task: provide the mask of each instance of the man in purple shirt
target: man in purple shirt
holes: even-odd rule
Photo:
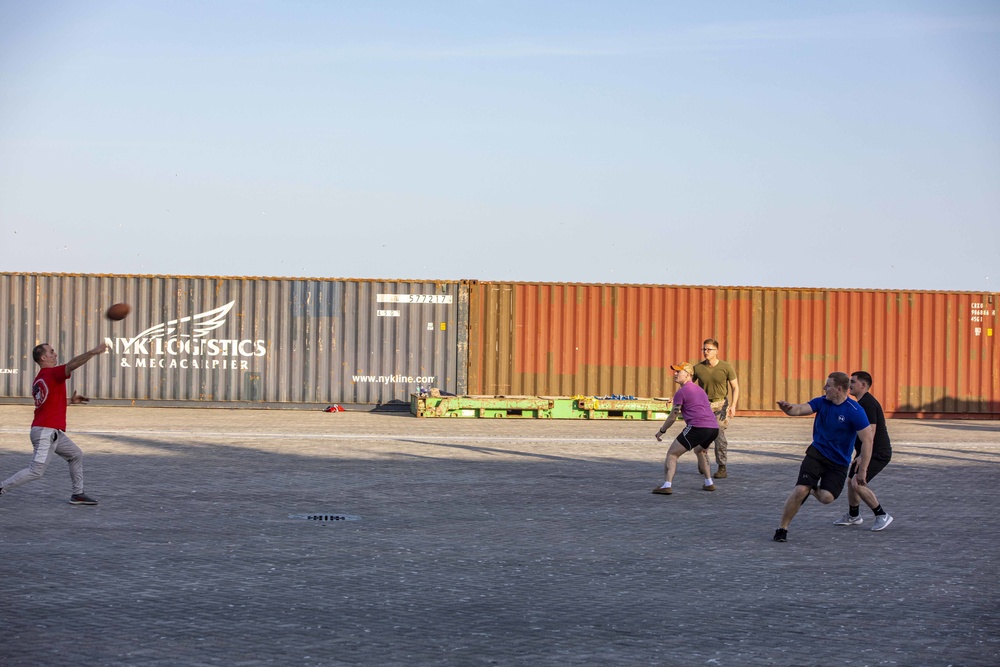
[[[707,453],[708,448],[719,434],[719,425],[706,392],[693,381],[694,369],[690,363],[683,362],[670,367],[675,371],[674,380],[679,386],[673,398],[673,408],[663,425],[656,433],[656,440],[662,443],[662,436],[678,417],[682,417],[686,425],[668,449],[664,463],[665,481],[662,486],[656,488],[651,492],[655,494],[672,495],[672,480],[676,470],[677,460],[684,452],[693,450],[698,458],[698,468],[705,478],[702,490],[709,491],[715,490]]]

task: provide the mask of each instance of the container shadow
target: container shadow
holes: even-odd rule
[[[199,434],[197,426],[178,436],[81,435],[89,492],[101,501],[98,507],[71,507],[64,500],[67,479],[56,461],[43,478],[0,498],[0,578],[11,583],[4,606],[16,610],[0,628],[5,665],[58,664],[66,658],[98,664],[492,664],[530,665],[651,664],[856,664],[851,639],[868,632],[872,615],[880,619],[879,643],[866,649],[865,662],[927,663],[988,664],[994,655],[1000,586],[992,570],[1000,542],[993,491],[1000,482],[1000,466],[973,456],[930,459],[904,450],[877,480],[876,491],[897,521],[884,533],[831,525],[847,506],[844,496],[831,506],[808,502],[794,519],[786,545],[770,539],[806,446],[764,445],[730,452],[732,475],[704,494],[690,454],[682,457],[673,497],[649,493],[661,478],[665,443],[622,440],[603,442],[521,438],[499,448],[476,445],[475,439],[439,441],[431,435],[297,441],[293,435],[257,439]],[[686,621],[710,600],[724,636],[706,644],[701,621]],[[332,523],[288,518],[315,511],[359,516],[361,520]],[[4,455],[4,468],[26,462],[27,456]],[[53,633],[50,628],[71,626],[74,633]]]

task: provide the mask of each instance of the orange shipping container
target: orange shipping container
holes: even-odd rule
[[[776,400],[804,401],[819,394],[828,372],[866,370],[874,376],[873,393],[891,416],[1000,418],[1000,372],[997,354],[997,294],[990,293],[532,283],[470,281],[468,393],[491,395],[596,395],[619,394],[652,397],[673,395],[672,362],[700,359],[701,342],[707,337],[720,340],[720,357],[735,365],[741,386],[740,414],[777,414]]]

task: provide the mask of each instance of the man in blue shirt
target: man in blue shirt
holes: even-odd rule
[[[822,504],[832,503],[842,492],[848,473],[856,436],[862,443],[855,475],[858,485],[865,486],[867,478],[867,470],[872,454],[873,430],[863,408],[855,401],[849,398],[850,377],[842,372],[830,373],[824,386],[824,395],[814,398],[807,403],[791,404],[785,401],[776,402],[781,410],[791,416],[815,415],[812,442],[800,467],[798,481],[785,503],[780,523],[773,540],[786,543],[788,526],[811,492]]]

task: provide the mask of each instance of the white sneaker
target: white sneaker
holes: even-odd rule
[[[877,517],[876,516],[874,526],[870,529],[873,531],[879,531],[883,530],[889,526],[893,522],[893,518],[890,514],[885,514]]]
[[[842,518],[834,522],[834,525],[858,525],[863,523],[864,519],[860,515],[856,517],[852,517],[848,512]]]

